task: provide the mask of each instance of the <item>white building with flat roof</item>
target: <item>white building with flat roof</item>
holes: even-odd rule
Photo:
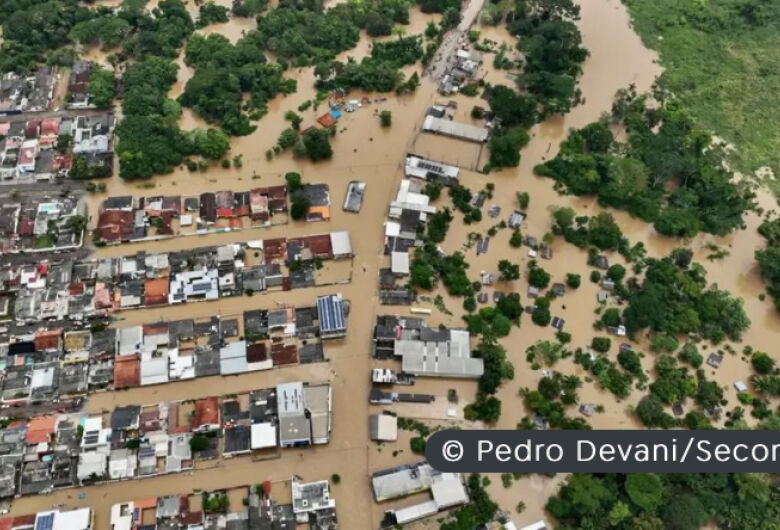
[[[459,175],[459,168],[454,166],[412,155],[408,155],[405,160],[404,173],[406,177],[415,178],[423,180],[441,182],[447,184],[452,184],[457,183]]]
[[[484,369],[484,363],[482,359],[472,357],[468,330],[448,330],[448,337],[437,337],[433,340],[409,339],[399,339],[394,341],[394,355],[401,357],[403,372],[420,376],[436,377],[469,378],[477,379],[482,376]]]
[[[119,503],[112,505],[110,515],[111,530],[133,530],[134,517],[135,504],[131,501],[129,502]]]
[[[86,507],[65,511],[49,511],[39,512],[36,514],[34,528],[42,530],[92,530],[93,526],[92,524],[93,516],[91,508]]]
[[[252,450],[258,450],[276,447],[277,443],[277,433],[276,428],[273,423],[267,422],[257,423],[251,425],[251,444],[250,446]]]
[[[488,129],[432,116],[426,116],[422,129],[426,132],[430,132],[468,141],[482,143],[487,141],[489,132]]]
[[[419,212],[421,221],[425,220],[428,214],[433,214],[437,209],[431,205],[429,196],[423,193],[419,182],[414,182],[408,179],[403,179],[400,184],[396,198],[390,203],[388,216],[392,219],[400,219],[405,210],[409,210]],[[397,231],[400,233],[400,224]]]

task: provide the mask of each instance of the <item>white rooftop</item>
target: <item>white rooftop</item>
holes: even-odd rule
[[[408,155],[405,161],[405,176],[427,180],[433,177],[437,179],[441,179],[449,181],[457,180],[460,168],[439,162],[418,157],[413,155]]]
[[[269,448],[277,446],[277,439],[276,428],[271,422],[267,422],[263,423],[251,424],[251,449],[253,450]]]
[[[431,492],[434,500],[439,510],[445,509],[462,504],[468,503],[469,498],[464,485],[460,474],[444,473],[439,477],[439,480],[435,480],[431,487]]]
[[[342,256],[347,256],[352,255],[353,252],[349,232],[345,231],[337,231],[330,234],[331,243],[333,255],[337,257]]]
[[[482,359],[471,357],[469,334],[467,330],[450,330],[450,336],[449,340],[437,342],[428,342],[417,340],[399,339],[394,342],[394,354],[402,357],[402,372],[423,376],[453,377],[468,378],[480,378],[484,371],[484,364]]]
[[[290,383],[284,383],[277,385],[276,389],[278,409],[278,414],[280,417],[289,416],[295,416],[304,414],[304,405],[303,382],[292,382]]]
[[[474,142],[482,143],[486,141],[488,137],[488,130],[482,127],[478,127],[467,124],[435,117],[430,115],[425,118],[423,126],[423,131],[432,132]]]
[[[410,271],[410,263],[409,256],[408,252],[395,252],[395,251],[391,253],[391,269],[393,274],[408,275]]]

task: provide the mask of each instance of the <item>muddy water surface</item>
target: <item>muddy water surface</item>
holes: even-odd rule
[[[294,367],[227,378],[219,377],[91,397],[87,409],[97,412],[121,404],[194,397],[271,385],[279,381],[328,379],[334,386],[334,432],[329,446],[283,452],[281,459],[262,462],[238,459],[213,469],[195,471],[194,476],[178,475],[86,488],[87,498],[78,500],[76,489],[14,502],[13,513],[30,513],[60,502],[96,508],[96,528],[107,528],[110,504],[128,499],[271,480],[287,480],[293,473],[314,481],[338,472],[343,480],[333,488],[343,529],[360,530],[376,528],[384,510],[395,505],[373,503],[369,487],[369,471],[420,459],[409,451],[410,434],[402,431],[398,443],[376,446],[368,441],[367,414],[381,409],[367,404],[372,324],[377,312],[408,314],[409,307],[379,307],[376,298],[377,271],[388,261],[381,255],[383,226],[389,200],[396,192],[403,156],[413,145],[427,105],[440,99],[427,79],[416,94],[369,105],[339,119],[333,161],[314,164],[283,154],[268,162],[264,154],[287,124],[282,115],[315,96],[311,68],[287,72],[298,80],[298,93],[274,99],[254,134],[233,140],[232,154],[243,154],[243,169],[212,168],[207,173],[191,173],[181,168],[145,183],[126,182],[116,177],[109,181],[109,195],[192,194],[223,189],[240,190],[279,183],[286,171],[300,171],[308,182],[329,182],[333,204],[331,222],[311,224],[295,223],[285,226],[100,249],[100,257],[143,250],[158,251],[252,239],[349,229],[356,255],[351,283],[335,288],[318,288],[175,307],[124,312],[122,325],[177,318],[238,314],[247,309],[272,307],[275,302],[307,304],[318,294],[339,291],[352,302],[348,338],[325,345],[330,364]],[[581,29],[585,46],[591,51],[580,83],[586,101],[565,117],[551,119],[536,127],[519,167],[487,175],[462,171],[463,183],[475,191],[492,181],[497,188],[487,203],[501,206],[502,216],[466,227],[458,213],[443,247],[449,251],[462,249],[470,232],[484,233],[514,208],[514,193],[527,190],[532,197],[524,232],[540,239],[549,231],[550,206],[569,205],[589,215],[599,210],[592,200],[558,196],[549,181],[533,176],[532,166],[554,155],[568,128],[582,126],[609,110],[615,92],[631,83],[646,91],[660,71],[653,53],[643,48],[618,0],[590,0],[582,3]],[[613,211],[630,241],[644,241],[651,255],[663,255],[679,244],[691,245],[710,272],[710,279],[743,298],[753,325],[744,342],[770,351],[780,335],[780,325],[771,303],[757,300],[763,289],[753,261],[753,250],[762,243],[755,233],[758,217],[748,216],[748,230],[726,238],[701,237],[680,243],[656,236],[650,226]],[[552,314],[564,318],[577,346],[591,342],[597,287],[589,282],[585,253],[561,241],[553,242],[554,260],[540,262],[557,283],[570,271],[583,275],[582,287],[553,302]],[[553,339],[553,328],[538,328],[527,319],[503,341],[515,366],[515,379],[500,389],[504,412],[496,428],[513,428],[526,413],[516,392],[522,387],[535,387],[540,376],[525,361],[525,349],[539,339]],[[530,476],[506,488],[493,476],[490,493],[520,526],[541,519],[545,501],[561,479]],[[621,403],[595,385],[587,382],[580,391],[581,401],[604,405],[606,411],[589,419],[594,428],[631,428],[637,425],[626,409],[643,395],[638,391]],[[495,272],[497,261],[505,258],[527,266],[527,248],[511,249],[508,229],[493,237],[488,254],[477,257],[473,248],[466,250],[474,280],[482,270]],[[413,390],[443,396],[455,388],[461,401],[471,400],[477,387],[473,381],[420,381]],[[737,357],[728,356],[714,377],[729,388],[728,399],[734,404],[733,380],[748,378],[748,366]],[[363,210],[357,215],[340,211],[347,182],[355,178],[368,182]],[[430,322],[460,325],[461,301],[441,293],[452,316],[434,310]],[[472,105],[485,102],[457,95],[457,120],[468,121]],[[728,257],[717,263],[706,262],[708,241],[732,251]],[[203,31],[217,31],[235,40],[245,28],[233,21]],[[489,81],[511,83],[504,72],[493,72],[489,55],[481,72]],[[455,143],[441,148],[443,157],[473,152],[474,146]],[[306,128],[328,109],[325,103],[301,113]],[[525,279],[489,288],[518,292],[527,303]],[[484,37],[512,43],[504,28],[481,28]],[[427,16],[414,11],[408,35],[424,30]],[[393,127],[380,129],[376,112],[386,109],[393,112]],[[178,95],[191,72],[184,66],[170,95]],[[359,57],[370,53],[370,40],[364,37],[353,54]],[[181,119],[184,128],[203,125],[191,112]],[[585,375],[565,359],[555,369]],[[435,518],[415,527],[437,528]],[[527,506],[521,514],[514,513],[519,500]],[[92,198],[92,213],[104,195]],[[762,195],[761,201],[770,207],[773,199]]]

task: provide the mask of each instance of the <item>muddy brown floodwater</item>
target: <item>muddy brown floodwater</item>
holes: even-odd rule
[[[233,377],[217,377],[89,397],[87,410],[97,412],[121,404],[196,397],[264,386],[298,379],[315,381],[330,380],[334,387],[333,435],[328,446],[286,451],[277,460],[254,462],[244,457],[225,462],[218,468],[85,488],[86,498],[80,500],[76,489],[15,501],[11,512],[19,514],[45,509],[56,503],[95,508],[96,528],[107,529],[110,504],[130,499],[289,478],[294,473],[309,481],[340,473],[341,483],[332,487],[344,530],[376,529],[385,509],[410,502],[377,504],[371,499],[369,473],[375,470],[420,459],[409,451],[409,432],[402,432],[397,443],[377,446],[368,440],[367,415],[381,408],[368,405],[371,332],[377,313],[408,314],[409,307],[379,307],[376,294],[378,269],[388,261],[382,254],[384,222],[388,205],[402,175],[401,162],[412,146],[478,168],[487,154],[476,147],[417,134],[427,106],[438,99],[434,85],[426,78],[415,94],[368,105],[339,119],[332,161],[315,164],[293,159],[288,152],[267,162],[264,154],[287,124],[282,115],[315,96],[312,69],[289,70],[288,74],[298,80],[298,93],[274,99],[255,133],[234,140],[231,154],[243,154],[243,169],[212,168],[206,173],[190,173],[182,168],[144,183],[126,182],[115,176],[108,183],[108,195],[192,194],[223,189],[240,190],[279,183],[286,171],[301,171],[305,181],[329,183],[333,206],[329,223],[301,223],[99,249],[97,256],[111,256],[143,250],[157,251],[287,235],[349,229],[356,255],[351,284],[121,313],[125,324],[180,318],[236,314],[248,309],[273,307],[275,303],[309,304],[317,294],[339,291],[352,302],[348,338],[325,344],[329,364],[292,367]],[[531,143],[523,150],[521,166],[487,175],[462,170],[462,182],[476,192],[488,182],[495,183],[494,197],[486,203],[501,206],[503,219],[514,207],[515,191],[528,191],[532,199],[523,232],[540,238],[550,229],[550,207],[568,205],[587,215],[600,211],[594,200],[559,196],[550,181],[533,176],[533,165],[554,156],[568,128],[584,126],[609,110],[615,92],[631,83],[647,91],[660,71],[655,54],[642,46],[619,0],[582,1],[581,28],[584,44],[590,51],[580,83],[586,102],[564,117],[556,117],[534,127]],[[747,217],[747,231],[723,238],[704,236],[680,242],[658,237],[647,224],[612,211],[630,241],[644,241],[650,255],[660,256],[681,245],[689,245],[709,271],[709,279],[742,298],[753,324],[743,342],[771,352],[780,337],[780,322],[770,301],[761,302],[757,296],[764,291],[752,255],[762,242],[754,230],[760,221],[753,213]],[[553,244],[554,260],[541,262],[558,282],[570,271],[582,274],[583,286],[552,302],[552,314],[564,318],[575,347],[591,342],[597,288],[587,280],[586,253],[557,239]],[[540,376],[525,362],[525,349],[538,340],[553,338],[553,329],[536,327],[527,319],[503,341],[515,366],[515,379],[499,389],[504,411],[496,428],[513,428],[526,413],[517,392],[522,387],[535,387]],[[494,476],[489,492],[521,527],[544,517],[544,504],[563,477],[526,476],[505,489]],[[626,409],[643,395],[638,390],[621,403],[592,383],[584,383],[580,401],[603,405],[606,411],[589,419],[594,428],[633,428],[639,426]],[[473,248],[466,250],[473,280],[481,270],[495,272],[497,262],[505,257],[526,267],[528,249],[511,249],[508,229],[494,236],[487,254],[477,257]],[[450,252],[462,248],[470,231],[484,233],[499,220],[485,215],[481,223],[465,226],[458,213],[443,246]],[[728,388],[727,397],[735,404],[733,381],[749,377],[748,365],[737,356],[727,356],[721,369],[711,376]],[[419,381],[414,391],[443,396],[453,387],[464,402],[475,396],[475,382]],[[366,199],[359,215],[343,212],[340,207],[349,180],[367,181]],[[435,310],[430,322],[461,325],[461,301],[439,291],[453,316]],[[218,32],[235,41],[248,26],[243,19],[204,28],[203,33]],[[456,95],[458,120],[469,121],[470,108],[482,100]],[[493,71],[489,55],[481,72],[490,82],[512,84],[504,72]],[[712,242],[732,252],[720,262],[708,263],[706,244]],[[482,37],[514,44],[504,28],[482,28]],[[413,10],[409,34],[420,32],[432,17]],[[326,103],[301,113],[306,128],[328,109]],[[191,72],[180,59],[179,79],[170,96],[177,97]],[[494,285],[498,290],[519,292],[525,302],[526,281]],[[355,50],[342,56],[370,54],[370,40],[364,35]],[[392,110],[393,126],[380,128],[377,112]],[[189,111],[181,119],[184,128],[204,125]],[[581,369],[565,359],[555,369],[583,375]],[[772,197],[762,192],[759,202],[768,209],[776,206]],[[93,216],[105,195],[93,195],[90,206]],[[435,517],[412,528],[437,528]],[[527,506],[521,514],[514,513],[519,500]]]

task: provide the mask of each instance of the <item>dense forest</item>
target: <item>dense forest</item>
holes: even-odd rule
[[[148,57],[129,66],[122,78],[125,90],[122,106],[124,118],[116,129],[119,140],[117,150],[120,162],[120,176],[127,179],[147,178],[153,174],[166,173],[183,162],[185,156],[198,155],[208,159],[220,159],[229,149],[229,140],[226,134],[216,129],[185,131],[180,130],[177,123],[181,110],[179,104],[166,95],[176,79],[177,66],[164,58]]]
[[[774,219],[765,221],[759,226],[758,231],[766,240],[767,244],[766,248],[755,251],[755,257],[760,267],[762,277],[769,282],[768,292],[774,299],[776,308],[780,311],[780,217]]]
[[[413,64],[423,57],[422,39],[418,36],[410,36],[382,42],[377,42],[373,44],[371,56],[364,58],[359,62],[350,57],[346,63],[338,61],[327,61],[319,63],[315,69],[315,74],[317,78],[316,86],[320,89],[359,89],[370,91],[388,92],[398,89],[401,85],[405,85],[409,91],[413,91],[419,83],[419,78],[415,72],[408,80],[404,80],[400,68],[406,65]]]
[[[297,81],[283,78],[283,66],[268,62],[258,44],[258,32],[250,32],[233,46],[227,38],[217,34],[207,36],[193,35],[187,42],[184,61],[195,70],[179,99],[182,106],[190,107],[208,122],[220,124],[225,132],[232,135],[245,135],[251,133],[255,128],[245,110],[252,111],[252,118],[258,118],[265,113],[266,103],[278,94],[295,93]],[[247,104],[242,100],[245,93],[250,95]]]
[[[566,113],[581,100],[581,93],[577,86],[582,64],[589,54],[582,45],[581,36],[575,21],[579,19],[579,7],[570,0],[516,0],[513,11],[507,14],[507,30],[518,38],[517,47],[523,58],[517,66],[521,70],[517,78],[517,91],[505,86],[495,86],[488,89],[490,107],[494,117],[500,120],[500,127],[492,136],[490,142],[490,162],[487,168],[495,167],[518,166],[520,159],[519,150],[526,145],[529,139],[526,130],[538,121],[552,115]]]
[[[726,338],[737,342],[751,323],[744,311],[742,301],[713,285],[707,285],[705,268],[696,263],[689,265],[673,256],[661,259],[648,258],[644,281],[629,291],[627,307],[624,312],[626,327],[630,333],[647,328],[657,332],[678,335],[695,333],[714,342],[719,342]]]
[[[555,158],[537,166],[535,173],[555,179],[564,190],[577,195],[597,195],[600,204],[626,210],[633,215],[653,224],[659,233],[670,236],[691,237],[702,231],[721,236],[744,226],[742,214],[753,206],[753,193],[743,184],[733,183],[730,172],[725,169],[723,149],[713,144],[712,136],[696,127],[692,116],[673,99],[658,90],[654,96],[652,106],[649,94],[637,95],[633,88],[620,91],[613,106],[611,117],[571,132]],[[612,133],[612,126],[624,127],[628,137],[625,143],[616,141]]]
[[[611,528],[641,530],[697,530],[711,520],[715,520],[721,528],[749,529],[774,528],[780,519],[780,486],[766,474],[735,474],[727,473],[687,474],[585,474],[572,474],[556,495],[550,498],[546,506],[547,510],[557,518],[560,530]]]
[[[89,20],[96,14],[78,0],[7,0],[0,3],[0,21],[3,31],[3,42],[0,48],[0,72],[31,70],[37,63],[48,60],[55,65],[60,59],[70,63],[74,55],[63,48],[71,43],[70,32],[78,24]]]
[[[227,134],[217,129],[182,131],[177,124],[181,111],[179,103],[169,98],[168,93],[176,79],[177,67],[172,60],[195,27],[181,0],[162,0],[157,8],[149,14],[124,7],[114,16],[127,17],[137,16],[132,36],[125,40],[121,56],[134,60],[126,68],[122,78],[124,93],[122,102],[123,118],[117,127],[118,142],[116,149],[120,163],[120,176],[128,179],[147,178],[154,174],[170,172],[188,156],[198,155],[208,159],[219,159],[230,149]]]

